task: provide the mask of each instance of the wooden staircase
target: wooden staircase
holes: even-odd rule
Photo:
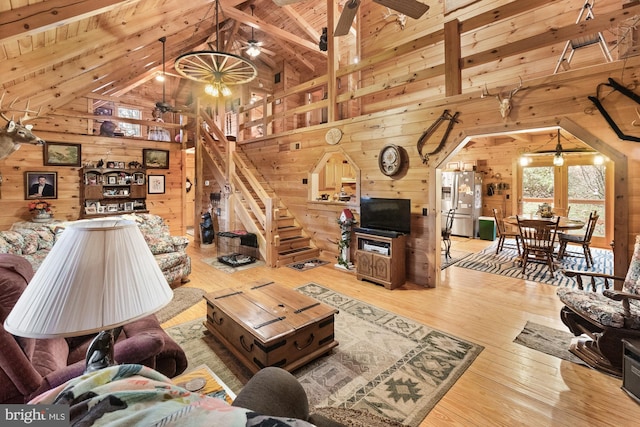
[[[203,163],[214,170],[214,176],[222,189],[227,182],[231,184],[231,192],[228,201],[235,216],[240,220],[247,231],[256,234],[260,253],[266,264],[272,267],[278,267],[319,257],[319,251],[311,239],[247,156],[233,141],[229,142],[205,110],[201,110],[201,116],[208,125],[212,133],[202,132],[201,140],[202,148],[201,152],[206,159]]]

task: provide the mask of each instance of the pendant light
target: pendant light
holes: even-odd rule
[[[247,41],[248,47],[246,51],[248,55],[252,58],[254,58],[258,56],[261,52],[260,46],[258,41],[255,40],[254,35],[254,29],[252,25],[251,30],[251,39]],[[254,12],[255,6],[253,3],[250,7],[251,7],[251,16],[253,17],[254,16]]]
[[[560,140],[560,131],[558,128],[557,135],[557,140],[556,151],[554,155],[553,162],[554,166],[563,166],[564,162],[563,151]]]
[[[206,83],[205,92],[213,97],[232,95],[229,86],[247,83],[257,78],[257,68],[248,60],[237,55],[219,51],[219,21],[218,17],[219,1],[216,0],[216,11],[215,15],[216,25],[216,50],[195,51],[179,55],[175,62],[175,69],[182,76],[191,80]]]

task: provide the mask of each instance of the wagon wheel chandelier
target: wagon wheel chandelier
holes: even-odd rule
[[[196,81],[206,83],[205,92],[215,97],[221,96],[229,96],[231,92],[229,86],[247,83],[256,78],[258,73],[255,65],[246,59],[234,54],[219,51],[219,22],[218,18],[219,2],[216,0],[216,49],[190,52],[178,56],[175,62],[175,70],[184,77]]]

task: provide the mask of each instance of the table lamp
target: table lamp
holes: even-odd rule
[[[14,335],[32,338],[47,338],[81,336],[99,332],[87,351],[87,371],[93,371],[114,364],[113,347],[122,326],[155,312],[171,301],[173,293],[135,222],[115,217],[76,221],[64,230],[6,319],[4,325],[5,329]]]

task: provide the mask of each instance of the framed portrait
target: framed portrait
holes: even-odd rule
[[[25,181],[25,199],[57,199],[57,172],[39,172],[29,171],[24,173]]]
[[[81,164],[81,145],[79,144],[64,143],[50,142],[46,142],[44,146],[44,166],[75,166],[79,167]]]
[[[134,209],[134,207],[133,202],[125,202],[124,205],[124,210],[127,211],[133,211]]]
[[[165,175],[147,175],[148,189],[148,194],[165,194]]]
[[[117,182],[117,177],[115,175],[111,175],[110,177],[109,175],[107,180],[109,185],[115,185]]]
[[[105,206],[101,205],[96,207],[97,211],[97,213],[105,213]]]
[[[148,168],[165,169],[169,168],[169,150],[143,149],[143,167]]]

